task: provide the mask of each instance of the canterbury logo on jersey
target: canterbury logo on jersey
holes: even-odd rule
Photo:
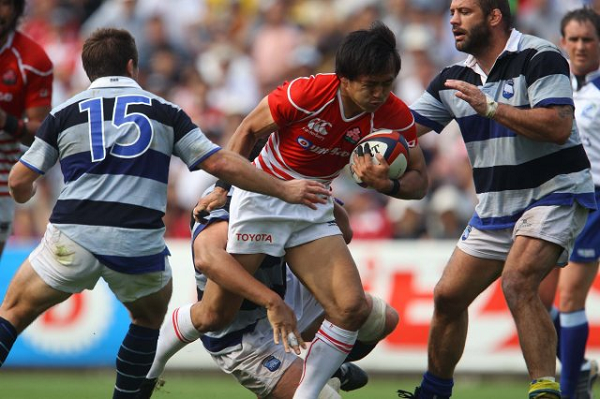
[[[327,129],[333,125],[328,122],[318,118],[313,118],[315,119],[310,120],[307,126],[309,128],[304,130],[310,134],[322,140],[324,138],[321,136],[325,136],[329,133]]]
[[[237,233],[236,236],[237,241],[250,242],[267,242],[272,243],[273,241],[272,236],[271,234],[261,233]]]

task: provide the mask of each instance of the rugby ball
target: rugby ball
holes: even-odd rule
[[[354,158],[359,152],[359,148],[362,148],[362,153],[366,153],[366,148],[368,148],[374,164],[380,164],[375,154],[381,154],[390,166],[389,175],[390,179],[396,179],[402,176],[406,170],[409,158],[409,147],[405,138],[397,131],[386,129],[381,129],[375,131],[361,139],[352,153],[350,160],[350,165],[354,165]],[[356,176],[350,167],[351,175],[355,182],[363,187],[367,187],[358,176]]]

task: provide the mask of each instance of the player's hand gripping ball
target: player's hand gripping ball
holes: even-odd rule
[[[402,176],[406,170],[409,159],[409,147],[405,138],[397,131],[386,129],[381,129],[375,131],[361,139],[352,153],[350,160],[350,165],[354,165],[354,156],[360,153],[366,153],[366,148],[369,149],[374,164],[380,164],[375,154],[381,154],[390,166],[388,176],[392,179],[396,179]],[[367,187],[355,173],[350,169],[352,178],[362,187]]]

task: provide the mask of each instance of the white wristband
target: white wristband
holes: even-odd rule
[[[484,117],[491,119],[495,116],[499,104],[494,99],[487,95],[486,96],[486,102],[487,106]]]

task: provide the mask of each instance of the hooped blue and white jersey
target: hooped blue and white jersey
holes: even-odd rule
[[[458,79],[475,85],[497,102],[525,109],[555,105],[573,105],[573,93],[569,78],[570,73],[568,63],[556,46],[545,40],[513,30],[505,48],[487,76],[478,65],[474,57],[470,55],[465,62],[447,67],[435,78],[422,96],[410,107],[417,123],[428,127],[439,133],[451,120],[456,119],[460,127],[473,170],[474,184],[479,201],[470,224],[479,229],[499,229],[512,227],[525,210],[539,205],[571,205],[576,201],[586,208],[595,209],[594,189],[590,171],[590,165],[579,137],[576,124],[572,128],[571,136],[565,144],[535,141],[518,134],[493,120],[478,115],[467,102],[455,97],[455,91],[444,86],[447,79]]]
[[[584,148],[590,161],[593,179],[596,187],[600,187],[600,71],[594,71],[586,76],[584,84],[579,88],[576,77],[572,76],[572,81],[574,92],[575,112],[575,116]]]
[[[211,142],[179,107],[142,89],[134,80],[126,77],[115,76],[96,79],[88,89],[52,110],[39,129],[33,144],[19,161],[42,175],[59,160],[65,182],[49,221],[70,238],[91,252],[105,265],[119,272],[134,274],[165,269],[165,256],[169,254],[164,239],[165,228],[162,219],[166,209],[169,168],[171,154],[180,157],[191,170],[221,148]]]
[[[203,344],[208,351],[213,354],[225,354],[239,349],[241,344],[244,333],[252,332],[259,321],[267,317],[266,309],[248,300],[244,300],[233,322],[228,326],[221,330],[205,333],[201,338]],[[267,256],[254,275],[255,278],[277,293],[283,298],[286,290],[286,265],[283,258]],[[232,187],[230,191],[227,203],[223,208],[213,210],[202,223],[194,222],[192,229],[192,243],[198,235],[209,225],[217,221],[229,221],[229,207]],[[201,300],[207,281],[207,276],[195,271],[199,301]],[[204,195],[210,193],[214,187],[209,187]]]

